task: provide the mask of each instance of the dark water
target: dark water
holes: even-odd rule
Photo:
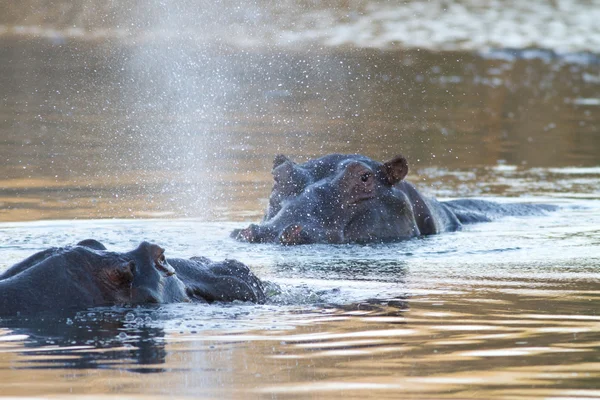
[[[199,46],[191,41],[148,40],[137,43],[110,36],[102,40],[79,40],[63,35],[43,39],[6,34],[0,41],[0,222],[1,270],[42,248],[71,244],[92,236],[116,250],[129,250],[142,240],[154,240],[176,256],[204,255],[215,259],[236,258],[249,264],[258,276],[280,286],[267,305],[238,304],[205,306],[175,305],[152,308],[88,310],[72,316],[0,320],[0,384],[3,396],[109,396],[237,398],[600,398],[600,159],[600,61],[594,53],[529,50],[467,51],[376,49],[314,46],[300,50],[267,46],[237,49],[229,46]],[[403,152],[411,164],[410,181],[439,198],[481,197],[504,201],[535,201],[560,205],[560,210],[545,216],[504,219],[458,232],[393,244],[365,246],[302,246],[293,248],[237,243],[227,236],[232,229],[260,219],[270,188],[270,165],[275,153],[285,153],[300,161],[330,152],[363,153],[382,160]]]

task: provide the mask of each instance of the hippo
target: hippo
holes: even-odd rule
[[[96,240],[87,239],[74,246],[49,249],[39,252],[12,266],[0,275],[0,316],[22,315],[84,309],[97,306],[177,303],[178,302],[250,301],[260,303],[264,302],[265,297],[260,280],[243,264],[233,260],[216,263],[206,258],[178,259],[166,259],[164,249],[154,243],[143,242],[134,250],[122,253],[108,251],[104,245]]]
[[[175,269],[177,278],[181,280],[186,288],[186,292],[191,300],[211,303],[215,301],[225,302],[240,301],[247,301],[264,304],[266,297],[264,293],[263,284],[251,271],[246,265],[238,261],[229,259],[221,262],[214,262],[205,257],[193,257],[189,259],[169,258],[168,263]]]
[[[284,155],[276,155],[273,165],[274,184],[264,218],[260,224],[252,224],[247,228],[234,230],[230,236],[240,241],[255,243],[276,243],[287,245],[318,243],[344,244],[400,241],[416,237],[460,230],[463,224],[490,221],[497,217],[505,215],[525,215],[540,214],[556,208],[552,206],[540,204],[502,204],[484,200],[464,199],[441,202],[422,194],[411,184],[404,180],[409,171],[407,159],[400,154],[383,163],[358,154],[330,154],[299,165]]]

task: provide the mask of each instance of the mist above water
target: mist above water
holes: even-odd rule
[[[410,2],[394,5],[381,1],[328,2],[252,2],[140,1],[123,3],[91,1],[43,3],[27,0],[18,5],[8,4],[0,18],[0,36],[3,40],[0,84],[5,93],[3,104],[7,116],[0,126],[7,145],[1,148],[10,220],[46,218],[165,216],[192,216],[212,220],[261,215],[271,183],[270,170],[274,154],[284,153],[299,161],[332,152],[363,153],[381,161],[404,152],[412,165],[410,180],[424,179],[433,191],[439,168],[467,170],[497,165],[552,167],[597,165],[597,54],[579,52],[597,50],[597,1],[566,0],[551,4],[541,1],[527,3],[495,2],[483,6],[475,2]],[[457,198],[465,192],[458,186],[436,193]],[[510,194],[496,189],[494,195]]]

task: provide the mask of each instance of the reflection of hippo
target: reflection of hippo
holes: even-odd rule
[[[16,264],[0,275],[0,315],[12,315],[85,308],[104,305],[188,302],[192,300],[201,300],[206,302],[235,300],[264,302],[264,295],[260,282],[245,265],[232,260],[216,264],[205,258],[186,260],[180,259],[166,260],[163,248],[143,241],[135,250],[125,253],[110,252],[100,243],[94,240],[86,240],[73,247],[53,248],[35,254],[21,262]]]
[[[60,354],[60,357],[49,357],[44,360],[46,369],[108,369],[112,368],[134,372],[166,372],[160,365],[165,364],[167,353],[165,347],[164,330],[153,322],[155,309],[108,309],[89,312],[52,315],[45,314],[43,319],[37,316],[23,317],[4,317],[0,319],[0,329],[9,329],[14,335],[27,335],[22,345],[25,349],[37,350],[51,343],[54,349],[47,349],[46,356]],[[39,369],[39,358],[25,358],[19,360],[19,368]],[[131,319],[130,315],[135,315],[137,319]]]
[[[409,183],[403,180],[408,172],[408,165],[404,156],[398,156],[383,164],[360,155],[331,154],[299,165],[282,155],[275,157],[273,171],[274,183],[267,212],[261,224],[232,232],[232,237],[247,242],[273,242],[282,244],[376,242],[395,241],[460,229],[463,223],[490,221],[494,217],[504,215],[525,215],[538,214],[554,207],[545,205],[501,204],[487,201],[466,199],[443,202],[422,195]]]

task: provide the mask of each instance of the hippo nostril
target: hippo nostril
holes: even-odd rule
[[[260,241],[259,228],[257,224],[251,224],[248,228],[237,230],[235,238],[238,240],[248,242],[256,242]]]
[[[279,236],[279,240],[281,244],[286,245],[290,245],[307,244],[311,242],[308,234],[301,225],[293,224],[286,227]]]

